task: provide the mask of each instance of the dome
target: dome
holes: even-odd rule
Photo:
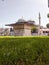
[[[19,19],[18,22],[25,22],[25,20],[23,19]]]
[[[30,23],[35,24],[35,21],[29,20],[27,21]]]

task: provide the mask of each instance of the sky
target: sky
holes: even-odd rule
[[[40,23],[39,22],[39,18],[38,20],[39,15],[39,11],[41,15],[41,25],[45,27],[48,22],[49,24],[49,19],[47,17],[48,12],[49,14],[48,1],[49,0],[0,0],[0,27],[6,27],[5,24],[8,24],[17,22],[17,20],[23,17],[23,19],[27,20],[31,20],[30,19],[35,21],[36,24]]]

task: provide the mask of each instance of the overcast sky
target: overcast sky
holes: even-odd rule
[[[48,12],[49,14],[48,1],[49,0],[3,0],[5,1],[0,0],[0,27],[4,27],[5,24],[14,23],[20,18],[23,16],[24,19],[27,20],[32,19],[30,20],[35,20],[35,21],[37,25],[39,21],[38,20],[38,16],[40,11],[41,17],[41,25],[46,26],[47,23],[49,23],[49,19],[47,17]]]

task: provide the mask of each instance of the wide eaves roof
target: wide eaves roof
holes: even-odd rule
[[[35,21],[30,20],[26,21],[23,19],[19,19],[16,23],[10,24],[5,25],[7,26],[11,26],[18,25],[25,24],[34,25]]]

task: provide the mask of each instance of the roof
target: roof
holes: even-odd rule
[[[39,30],[45,31],[49,31],[49,28],[44,28],[46,29],[43,28]]]
[[[25,22],[27,20],[25,20],[21,18],[22,19],[20,19],[16,22]]]
[[[17,25],[25,24],[26,23],[27,24],[34,25],[35,21],[29,20],[27,21],[23,19],[19,19],[16,23],[11,24],[7,24],[6,26],[10,26]]]

